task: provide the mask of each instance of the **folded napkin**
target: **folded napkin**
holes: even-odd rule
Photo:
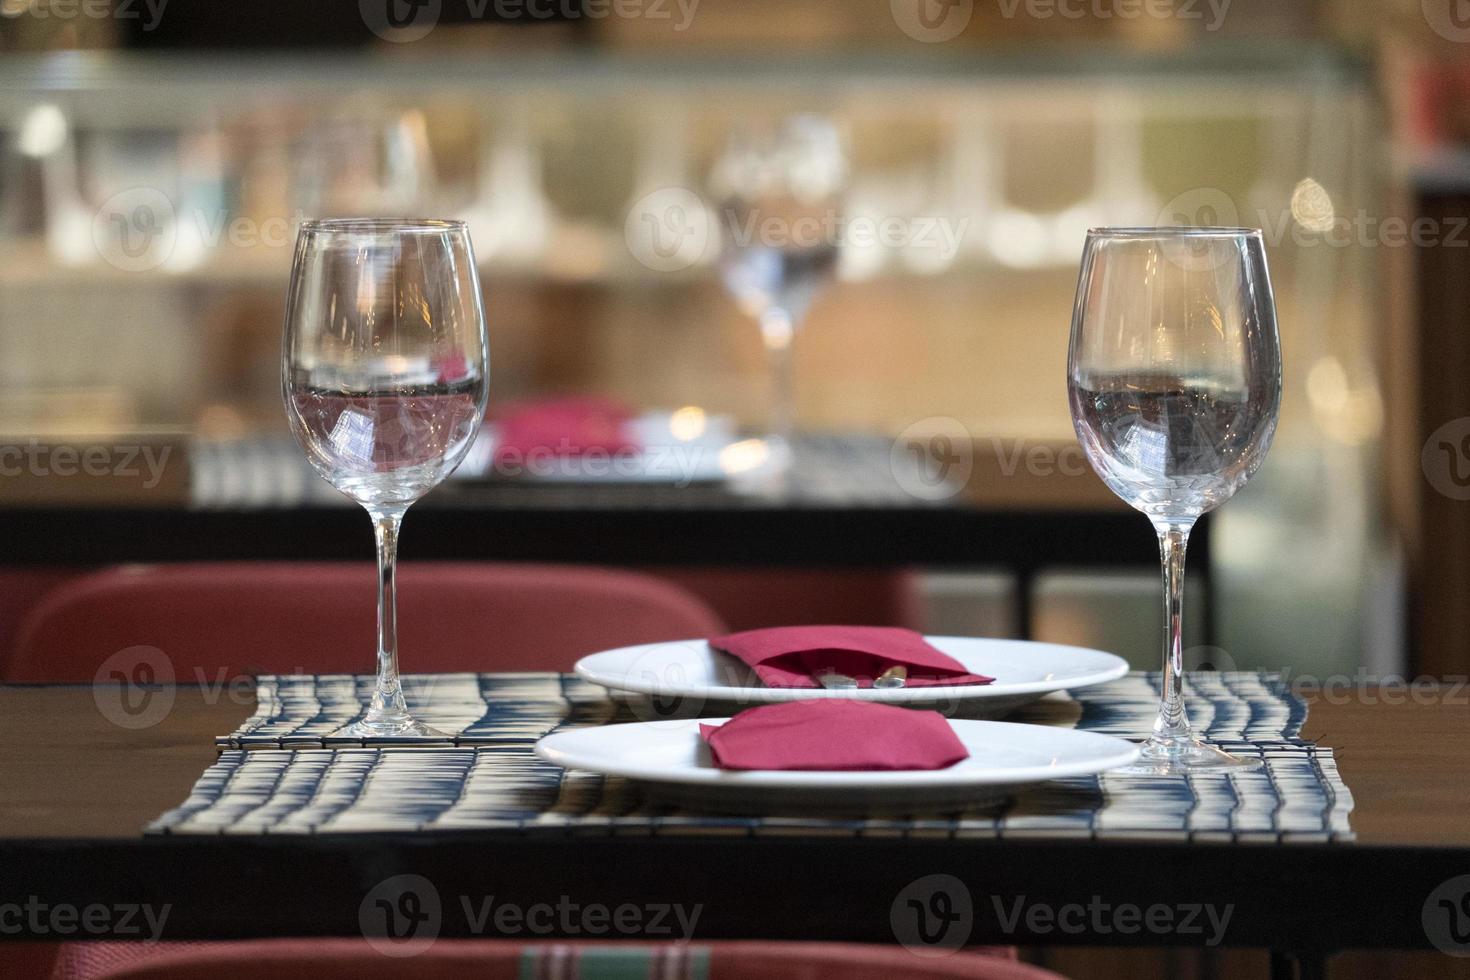
[[[520,461],[533,454],[566,457],[580,456],[595,452],[614,454],[638,451],[641,447],[628,430],[632,414],[626,406],[612,399],[590,396],[560,398],[512,406],[499,421],[495,453],[497,461]]]
[[[701,733],[718,768],[741,770],[809,770],[854,771],[929,770],[947,768],[970,755],[941,714],[934,711],[911,710],[890,705],[833,699],[767,705],[749,710],[719,726],[701,725]]]
[[[920,634],[903,628],[852,626],[798,626],[751,630],[710,639],[710,645],[747,663],[767,687],[812,688],[821,686],[815,676],[830,671],[856,679],[859,687],[873,687],[873,680],[894,665],[907,668],[906,687],[990,684],[995,678],[968,673],[962,664],[927,643]]]

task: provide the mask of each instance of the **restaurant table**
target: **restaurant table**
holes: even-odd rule
[[[1461,687],[1331,690],[1311,703],[1303,735],[1333,747],[1354,800],[1351,841],[1322,842],[1066,838],[959,838],[944,832],[863,837],[809,833],[794,825],[789,834],[684,833],[674,836],[527,833],[522,830],[416,833],[143,835],[143,827],[183,801],[216,754],[215,737],[233,730],[255,710],[248,686],[198,684],[177,687],[170,712],[152,727],[129,731],[110,720],[91,686],[0,687],[0,910],[11,904],[170,904],[167,939],[361,934],[359,910],[369,889],[395,874],[425,875],[446,895],[489,896],[524,908],[574,895],[580,904],[700,903],[697,939],[755,938],[889,942],[895,937],[889,909],[901,890],[928,874],[956,875],[977,898],[1020,897],[1032,905],[1233,905],[1223,946],[1273,949],[1273,974],[1312,976],[1328,954],[1344,949],[1430,949],[1421,913],[1435,888],[1470,870],[1470,783],[1461,777],[1458,750],[1470,736],[1470,716]],[[1024,916],[1002,932],[992,915],[976,915],[970,942],[1057,945],[1198,945],[1203,934],[1036,931]],[[446,913],[440,936],[464,935],[468,923]],[[548,936],[567,934],[554,922]]]
[[[1055,567],[1158,568],[1157,543],[1145,519],[1111,494],[1085,465],[1076,442],[978,440],[941,470],[888,438],[870,435],[807,434],[799,438],[794,478],[784,492],[754,492],[730,485],[532,484],[517,480],[449,481],[409,510],[400,547],[402,560],[562,561],[622,565],[996,567],[1012,573],[1017,584],[1017,623],[1029,631],[1032,586],[1038,571]],[[290,438],[264,437],[224,444],[194,443],[188,449],[191,478],[178,481],[182,496],[141,495],[122,507],[97,494],[62,505],[11,504],[0,506],[0,533],[10,565],[56,565],[151,561],[298,560],[368,560],[373,553],[366,515],[314,475]],[[1202,635],[1210,642],[1213,614],[1209,519],[1200,520],[1190,542],[1190,572],[1200,578]]]

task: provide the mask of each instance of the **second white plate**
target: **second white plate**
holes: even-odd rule
[[[680,699],[697,705],[711,703],[742,706],[824,698],[836,698],[938,708],[966,706],[967,712],[996,717],[1050,693],[1102,683],[1124,676],[1130,668],[1122,658],[1101,651],[1047,643],[996,639],[930,636],[927,641],[962,664],[968,671],[996,678],[993,684],[889,689],[832,690],[817,688],[776,688],[763,686],[749,667],[732,657],[714,651],[705,640],[678,641],[621,648],[583,657],[574,668],[581,678],[612,690],[665,699]]]

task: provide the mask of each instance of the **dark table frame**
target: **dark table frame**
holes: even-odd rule
[[[486,897],[526,907],[567,897],[578,904],[678,903],[703,905],[696,938],[892,942],[894,900],[905,887],[926,875],[954,875],[966,884],[975,904],[970,944],[1098,945],[1098,934],[1033,929],[1023,916],[1009,929],[995,907],[1079,904],[1234,906],[1220,946],[1268,948],[1303,965],[1303,977],[1315,976],[1327,954],[1351,948],[1430,949],[1419,923],[1422,902],[1452,867],[1470,867],[1470,848],[1441,849],[1346,845],[1261,846],[1199,843],[981,840],[566,837],[480,833],[461,835],[339,835],[320,837],[169,837],[132,840],[0,840],[0,904],[40,894],[52,904],[170,903],[167,938],[219,939],[266,935],[359,936],[359,909],[368,891],[395,874],[421,875],[433,882],[442,903],[441,937],[475,936],[458,896]],[[1115,932],[1104,937],[1109,946],[1204,946],[1211,929],[1197,933]],[[1373,895],[1344,902],[1344,883],[1355,882]],[[523,933],[524,938],[576,938],[556,924],[549,932]]]
[[[480,560],[582,562],[621,565],[713,564],[755,566],[998,566],[1017,576],[1018,622],[1028,636],[1034,579],[1039,570],[1056,566],[1158,568],[1157,545],[1145,518],[1133,511],[1001,511],[964,507],[556,508],[494,507],[426,502],[408,513],[400,554],[404,560]],[[10,565],[83,565],[144,561],[294,560],[371,560],[368,520],[356,507],[304,507],[287,509],[193,510],[178,508],[58,508],[0,509],[0,533]],[[1212,643],[1214,615],[1209,520],[1203,519],[1190,537],[1189,568],[1200,577],[1205,596],[1203,634]]]

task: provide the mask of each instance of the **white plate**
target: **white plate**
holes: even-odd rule
[[[677,713],[682,718],[700,712],[707,703],[741,706],[822,698],[841,698],[953,710],[963,704],[969,716],[997,717],[1049,693],[1102,683],[1122,677],[1130,670],[1127,662],[1110,653],[1056,644],[997,639],[930,636],[927,641],[962,664],[968,671],[996,678],[993,684],[885,689],[832,690],[816,688],[776,688],[762,686],[751,669],[733,657],[716,652],[703,640],[678,641],[622,648],[590,655],[576,662],[576,673],[586,680],[612,690],[687,702]],[[674,712],[664,709],[659,714],[665,718]]]
[[[817,807],[839,811],[915,810],[980,805],[1009,795],[1022,786],[1054,779],[1095,774],[1132,763],[1138,755],[1137,745],[1113,736],[1065,728],[980,720],[952,720],[948,722],[971,756],[942,770],[861,772],[829,771],[727,771],[714,766],[699,734],[699,724],[723,724],[728,718],[630,723],[569,730],[547,736],[536,744],[536,755],[553,765],[639,780],[657,797],[683,805],[734,812],[761,812],[784,806]]]

